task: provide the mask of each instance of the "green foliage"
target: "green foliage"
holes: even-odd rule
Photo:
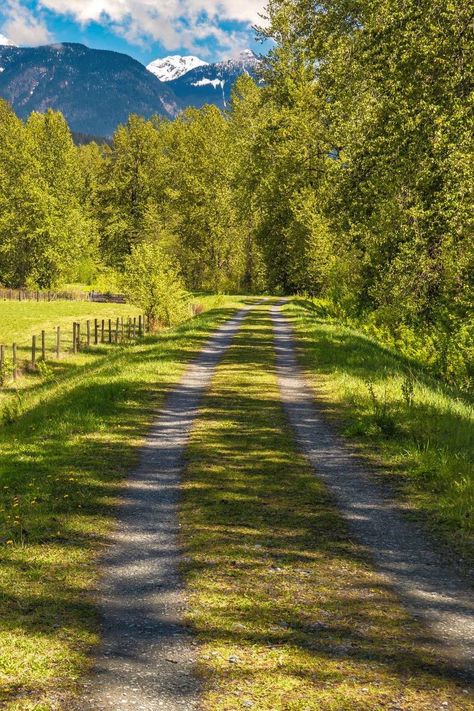
[[[80,177],[77,160],[77,150],[73,144],[70,132],[62,115],[49,111],[44,115],[32,114],[25,126],[18,120],[5,102],[0,102],[0,181],[2,188],[0,199],[0,281],[8,286],[19,287],[28,285],[47,289],[63,280],[74,277],[79,260],[95,253],[95,232],[80,202]]]
[[[269,0],[261,36],[273,40],[273,48],[263,66],[261,83],[243,75],[235,85],[230,109],[223,113],[212,106],[184,111],[175,121],[132,117],[116,131],[111,147],[92,144],[75,148],[63,118],[58,113],[34,114],[24,125],[3,101],[0,107],[0,284],[50,286],[65,280],[94,282],[104,266],[120,274],[131,253],[142,242],[156,243],[181,272],[186,288],[194,290],[300,293],[321,297],[331,303],[331,313],[358,324],[448,382],[466,390],[474,387],[474,336],[471,311],[474,300],[474,159],[472,120],[474,73],[474,32],[469,4],[456,0],[411,0],[395,5],[386,0],[348,1]]]
[[[21,395],[19,391],[15,391],[15,395],[10,399],[6,401],[3,405],[2,412],[2,423],[5,425],[12,425],[18,420],[21,415],[23,411],[23,401]]]
[[[396,5],[381,0],[320,3],[316,9],[310,0],[269,0],[267,22],[261,34],[276,41],[266,66],[258,139],[255,143],[253,164],[261,200],[260,223],[256,229],[271,269],[270,284],[289,290],[320,294],[332,300],[338,313],[362,323],[368,320],[386,342],[416,357],[449,382],[468,389],[474,386],[472,318],[474,259],[472,233],[474,214],[474,142],[472,124],[474,46],[471,8],[460,0],[412,0]]]
[[[190,297],[184,286],[182,279],[176,267],[157,242],[142,242],[134,247],[131,253],[125,260],[122,288],[129,301],[143,311],[154,325],[158,322],[166,326],[178,324],[190,316]]]

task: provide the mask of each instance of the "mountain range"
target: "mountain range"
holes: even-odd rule
[[[234,58],[212,64],[202,64],[194,67],[167,81],[167,85],[173,92],[182,106],[193,106],[199,108],[206,104],[213,104],[222,109],[227,108],[231,96],[232,88],[237,78],[245,72],[256,78],[260,60],[252,50],[246,49]]]
[[[245,50],[238,57],[210,65],[197,57],[172,56],[156,60],[146,67],[128,55],[106,50],[91,49],[81,44],[65,43],[29,48],[15,46],[0,34],[0,97],[7,99],[21,118],[27,118],[32,111],[44,112],[49,108],[62,112],[74,132],[110,138],[118,125],[125,122],[132,112],[148,118],[156,114],[170,118],[175,117],[188,106],[200,107],[209,103],[223,109],[227,106],[233,85],[238,76],[245,72],[255,76],[260,59],[250,50]]]

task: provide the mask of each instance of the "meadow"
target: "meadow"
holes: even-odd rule
[[[0,301],[0,344],[9,345],[15,342],[23,346],[31,346],[31,336],[40,334],[44,329],[48,337],[48,343],[54,344],[55,330],[59,325],[65,336],[72,333],[72,324],[76,321],[84,322],[88,320],[136,317],[139,313],[137,308],[129,304],[101,303],[94,303],[86,301],[60,301],[46,302],[24,301],[20,302],[12,301]]]

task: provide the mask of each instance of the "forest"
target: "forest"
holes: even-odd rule
[[[453,0],[407,0],[396,4],[383,0],[328,0],[317,13],[309,0],[270,0],[259,36],[274,41],[257,82],[244,75],[237,83],[229,110],[223,113],[214,107],[187,110],[172,122],[158,117],[148,121],[134,115],[116,131],[110,146],[93,143],[77,146],[62,115],[51,111],[20,121],[6,102],[0,101],[0,284],[7,287],[53,288],[72,281],[91,283],[99,277],[118,285],[130,254],[138,245],[153,245],[174,266],[189,290],[228,293],[305,294],[315,298],[326,314],[362,328],[387,346],[416,359],[433,374],[466,391],[474,384],[474,324],[472,318],[474,261],[473,230],[474,143],[472,86],[474,73],[473,16],[469,3]]]

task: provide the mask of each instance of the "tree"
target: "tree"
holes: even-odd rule
[[[141,238],[143,222],[150,200],[159,203],[161,196],[157,194],[156,185],[157,177],[164,171],[161,163],[163,153],[160,133],[154,123],[132,114],[125,125],[119,127],[114,135],[112,149],[106,153],[99,180],[97,213],[99,217],[101,250],[103,257],[111,267],[122,268],[124,261]]]
[[[135,245],[125,260],[122,287],[124,293],[131,303],[135,305],[145,313],[153,329],[159,323],[169,327],[186,319],[190,314],[190,299],[178,270],[175,265],[166,254],[159,243],[146,241]]]
[[[65,280],[74,278],[80,262],[88,255],[92,255],[96,247],[96,236],[93,224],[88,219],[80,198],[81,183],[77,150],[73,143],[70,131],[62,114],[50,110],[46,114],[32,113],[26,124],[26,133],[28,137],[30,149],[37,166],[36,184],[41,187],[41,200],[44,211],[41,224],[36,231],[34,240],[31,245],[34,256],[29,277],[30,282],[42,288],[49,288]]]

